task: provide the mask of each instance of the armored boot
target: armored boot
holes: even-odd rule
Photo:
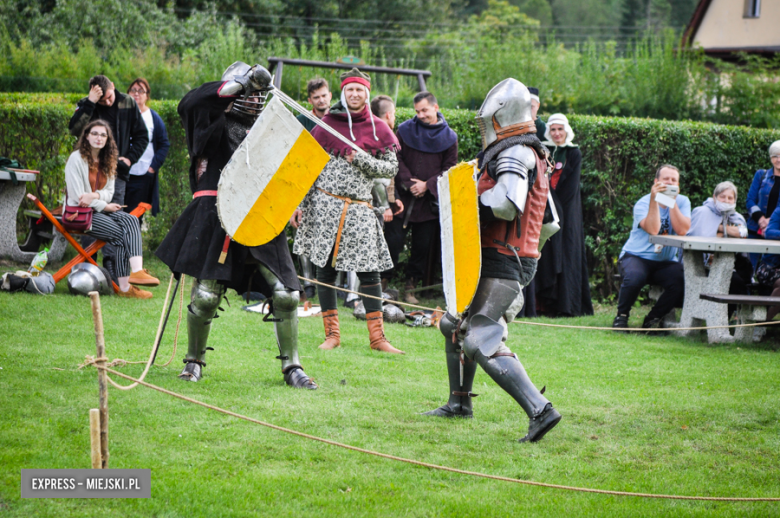
[[[527,435],[518,441],[523,442],[537,442],[561,420],[561,415],[554,409],[552,405],[532,383],[525,370],[515,355],[508,353],[497,353],[488,359],[478,350],[475,354],[475,360],[496,383],[518,402],[529,417],[529,429]]]
[[[318,349],[329,350],[340,347],[340,332],[338,314],[337,308],[332,310],[326,311],[322,314],[325,330],[326,339],[319,347]]]
[[[441,319],[440,328],[445,338],[445,353],[449,382],[450,393],[448,403],[436,409],[423,413],[423,415],[443,417],[456,417],[473,418],[472,398],[478,395],[471,392],[477,364],[462,354],[462,350],[453,339],[453,333],[457,331],[455,319],[448,313]]]
[[[317,384],[306,375],[298,357],[298,326],[297,299],[295,303],[296,308],[292,310],[285,310],[274,308],[275,331],[280,352],[279,358],[282,363],[282,370],[285,382],[292,387],[314,390],[318,388]],[[276,307],[276,293],[274,299]],[[299,292],[290,292],[296,295]]]
[[[366,315],[370,339],[370,348],[373,350],[397,354],[405,354],[404,352],[393,347],[384,335],[383,326],[383,311],[375,311]]]
[[[272,309],[275,333],[280,354],[277,358],[282,361],[281,368],[286,384],[292,387],[314,390],[319,387],[305,373],[298,357],[298,319],[297,310],[299,299],[299,292],[288,290],[271,271],[261,264],[258,268],[268,284],[273,288]]]
[[[406,281],[404,288],[405,293],[404,294],[404,301],[410,304],[415,304],[415,305],[419,304],[419,300],[417,299],[412,291],[415,287],[415,281],[412,277]]]
[[[191,294],[191,303],[188,307],[187,321],[188,335],[188,351],[184,359],[185,367],[178,377],[183,380],[197,382],[202,378],[202,369],[207,365],[204,361],[206,351],[213,348],[207,347],[207,343],[212,321],[215,316],[225,288],[214,280],[196,280],[193,286]]]

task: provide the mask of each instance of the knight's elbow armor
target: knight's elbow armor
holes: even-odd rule
[[[480,197],[480,202],[491,210],[495,217],[502,220],[511,221],[524,212],[526,202],[529,190],[529,180],[530,172],[536,167],[536,160],[533,151],[525,146],[513,146],[501,152],[496,158],[495,174],[496,178],[496,186],[482,193]]]
[[[391,207],[388,199],[387,189],[391,179],[378,178],[373,180],[372,195],[375,207],[382,210],[382,212]]]

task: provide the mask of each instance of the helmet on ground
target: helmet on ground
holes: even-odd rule
[[[111,295],[113,291],[108,271],[85,261],[74,266],[68,276],[67,282],[70,293],[77,295],[82,295],[87,296],[91,291],[95,291],[103,295]]]

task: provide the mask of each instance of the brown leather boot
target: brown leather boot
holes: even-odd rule
[[[415,297],[414,293],[410,291],[415,287],[414,279],[409,279],[406,283],[404,289],[405,290],[404,297],[404,301],[410,304],[415,304],[415,305],[419,304],[419,300]]]
[[[333,309],[322,313],[325,330],[326,339],[319,347],[319,349],[330,350],[340,346],[340,333],[338,315],[338,309]]]
[[[370,339],[370,348],[373,350],[397,354],[405,354],[404,352],[393,347],[385,337],[383,329],[383,311],[376,311],[366,315]]]

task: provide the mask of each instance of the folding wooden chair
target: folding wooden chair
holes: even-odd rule
[[[34,202],[40,211],[77,251],[79,255],[75,257],[65,265],[57,272],[53,276],[56,283],[69,275],[73,266],[82,262],[87,261],[93,265],[98,266],[96,262],[92,259],[92,255],[105,246],[106,242],[98,239],[84,250],[70,233],[63,228],[60,222],[34,195],[28,193],[27,198]],[[151,205],[146,203],[140,203],[130,214],[136,217],[142,216],[147,210],[151,209]],[[120,291],[117,284],[112,281],[114,292]],[[73,232],[73,234],[82,234],[77,232]]]

